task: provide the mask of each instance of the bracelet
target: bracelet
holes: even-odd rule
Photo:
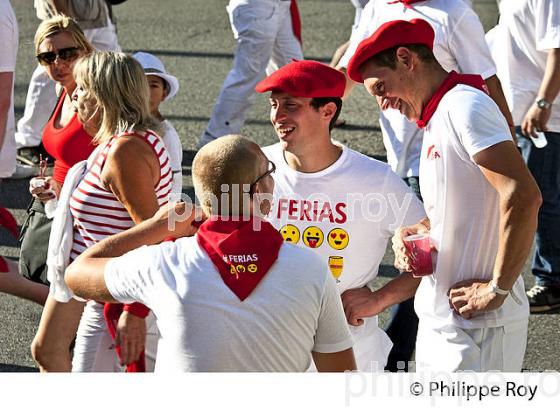
[[[490,292],[492,292],[496,294],[506,296],[511,294],[512,297],[517,304],[520,305],[522,304],[521,300],[519,299],[512,289],[508,291],[508,290],[501,289],[493,279],[490,283]]]

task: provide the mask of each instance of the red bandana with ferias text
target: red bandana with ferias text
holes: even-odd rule
[[[202,249],[207,253],[227,287],[242,301],[249,296],[276,261],[283,239],[279,232],[269,223],[264,220],[253,217],[247,221],[228,221],[213,217],[203,223],[196,234],[197,240]],[[256,231],[255,227],[261,228]]]
[[[427,1],[425,0],[394,0],[396,1],[391,1],[387,3],[390,4],[403,3],[406,8],[413,8],[409,5],[420,1]]]
[[[423,109],[420,118],[416,123],[419,128],[425,128],[435,112],[441,100],[447,92],[459,84],[464,84],[480,90],[489,95],[489,91],[484,80],[480,75],[470,74],[459,74],[452,70],[436,91]]]

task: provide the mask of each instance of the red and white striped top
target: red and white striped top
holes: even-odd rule
[[[74,228],[73,245],[70,257],[71,261],[81,254],[84,250],[107,237],[126,230],[135,224],[124,206],[110,190],[105,189],[100,177],[109,149],[118,136],[113,136],[106,144],[89,170],[73,192],[69,203],[74,222]],[[172,173],[167,151],[161,139],[150,130],[144,135],[133,133],[128,133],[120,135],[135,135],[142,139],[149,144],[158,158],[160,166],[160,178],[154,187],[160,207],[168,202],[168,196],[171,190],[172,182]]]

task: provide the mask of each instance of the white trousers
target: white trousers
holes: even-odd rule
[[[113,346],[113,341],[108,330],[103,314],[104,304],[93,301],[88,301],[84,309],[77,333],[72,364],[72,372],[121,372],[125,370],[119,363],[118,357]],[[157,343],[159,339],[159,333],[156,324],[155,317],[151,311],[146,318],[146,324],[147,332],[145,353],[146,371],[150,372],[154,372],[157,350]]]
[[[527,341],[527,334],[528,320],[514,323],[499,327],[472,329],[463,329],[455,327],[449,327],[444,330],[431,328],[423,324],[420,319],[416,347],[416,372],[427,371],[452,372],[469,370],[479,372],[497,371],[508,372],[521,372]]]
[[[44,67],[39,64],[34,71],[31,78],[28,89],[23,117],[17,122],[17,130],[15,136],[17,148],[38,146],[41,142],[43,129],[55,107],[57,98],[56,93],[55,82],[48,75]],[[104,27],[84,30],[85,35],[95,49],[103,51],[121,51],[120,47],[118,43],[115,26],[111,23]]]
[[[255,87],[264,77],[294,59],[302,59],[303,55],[300,44],[293,32],[290,13],[290,1],[272,0],[231,0],[227,8],[231,25],[237,44],[234,57],[233,65],[224,82],[206,129],[200,138],[199,145],[201,146],[221,136],[229,134],[238,134],[243,126],[247,113],[255,101]]]

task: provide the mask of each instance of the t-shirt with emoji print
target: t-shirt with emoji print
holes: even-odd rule
[[[341,145],[342,153],[336,162],[324,170],[314,173],[304,173],[291,169],[285,161],[283,149],[279,143],[262,149],[266,156],[276,164],[274,195],[273,205],[268,217],[273,226],[279,230],[286,242],[314,250],[325,259],[341,293],[346,290],[362,287],[375,278],[389,241],[398,227],[416,223],[425,216],[422,204],[404,182],[386,164],[366,156]],[[367,319],[363,326],[350,328],[356,341],[354,348],[359,370],[367,371],[371,360],[377,361],[382,371],[391,343],[386,334],[377,327],[377,317]],[[361,356],[362,338],[364,341],[364,352]]]

